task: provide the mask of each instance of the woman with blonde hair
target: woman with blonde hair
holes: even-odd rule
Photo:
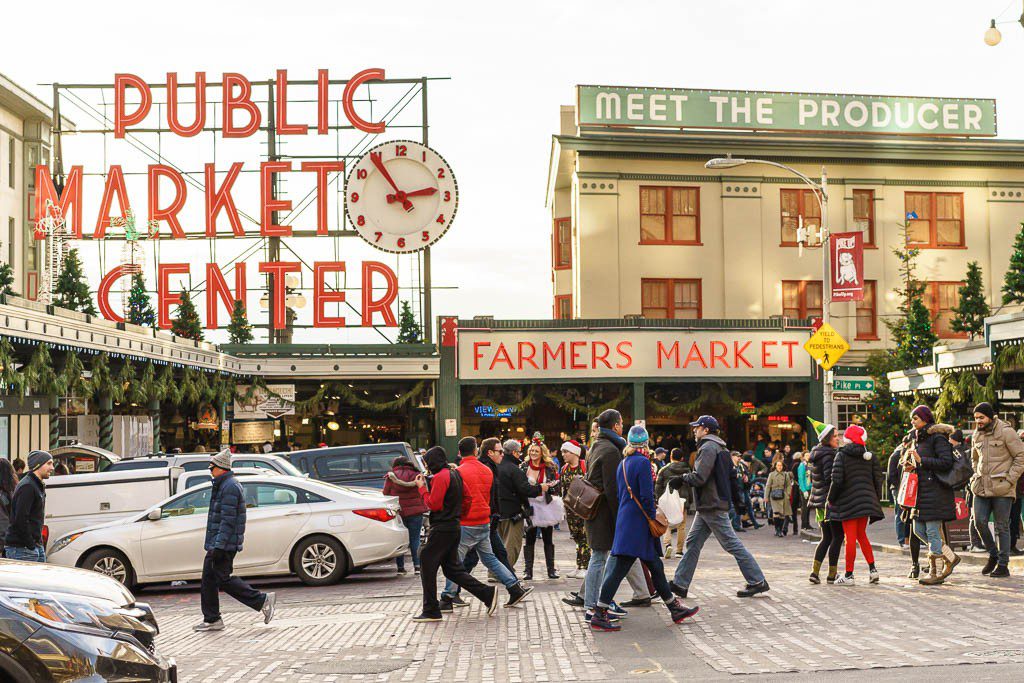
[[[532,514],[527,520],[526,538],[523,553],[525,570],[524,580],[532,580],[535,545],[538,533],[542,536],[548,579],[559,579],[555,569],[555,552],[553,540],[553,528],[559,521],[546,513],[556,510],[555,496],[559,495],[561,488],[557,486],[558,472],[548,448],[537,438],[527,448],[527,456],[523,461],[521,466],[531,484],[542,485],[546,483],[552,487],[531,501]]]

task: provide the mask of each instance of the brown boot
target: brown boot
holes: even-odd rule
[[[938,585],[942,583],[944,579],[939,573],[937,565],[939,561],[945,561],[941,554],[929,553],[930,569],[929,575],[918,580],[921,585]]]
[[[961,558],[954,552],[950,546],[944,544],[942,547],[942,556],[945,561],[945,566],[941,576],[944,581],[953,571],[956,566],[961,562]]]

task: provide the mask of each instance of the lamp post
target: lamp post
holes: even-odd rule
[[[823,165],[820,182],[816,182],[806,175],[789,166],[768,160],[758,159],[735,158],[728,156],[723,158],[714,158],[705,163],[705,168],[716,170],[727,169],[750,164],[758,164],[767,165],[782,169],[798,177],[811,188],[821,207],[821,240],[823,273],[822,288],[822,322],[827,325],[830,321],[831,281],[831,274],[829,252],[827,247],[829,238],[828,223],[828,194],[827,175]],[[823,421],[827,424],[832,422],[832,384],[829,371],[822,369],[823,377]]]

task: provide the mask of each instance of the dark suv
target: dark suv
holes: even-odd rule
[[[383,489],[384,475],[391,470],[391,464],[396,457],[405,456],[413,463],[413,450],[410,444],[403,442],[385,443],[321,448],[284,453],[298,469],[312,478],[334,484],[350,486],[361,486]]]
[[[159,630],[151,609],[146,604],[137,602],[129,591],[114,579],[92,571],[0,559],[0,680],[24,683],[79,680],[176,682],[177,674],[175,663],[156,653],[154,639]]]

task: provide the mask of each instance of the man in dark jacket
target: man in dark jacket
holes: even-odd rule
[[[746,581],[746,586],[737,593],[738,597],[750,597],[769,590],[769,585],[756,561],[739,539],[731,524],[729,514],[730,500],[740,510],[743,505],[734,473],[730,453],[724,441],[718,436],[719,424],[714,417],[706,415],[691,424],[698,439],[698,453],[693,472],[671,480],[669,485],[676,490],[685,483],[690,485],[694,492],[697,512],[686,540],[686,549],[670,587],[680,597],[686,598],[703,546],[710,535],[714,534],[722,548],[734,556]]]
[[[521,469],[518,455],[521,451],[521,445],[517,441],[510,439],[502,444],[503,455],[500,461],[495,463],[495,478],[493,483],[497,500],[498,534],[507,553],[508,567],[514,567],[522,550],[524,538],[524,521],[530,510],[529,499],[540,495],[544,490],[541,485],[531,484],[525,472]]]
[[[45,451],[32,451],[28,457],[28,473],[17,483],[11,504],[10,523],[6,534],[4,556],[8,559],[37,562],[46,562],[45,551],[42,536],[45,512],[45,487],[43,481],[50,477],[54,467],[52,455]]]
[[[234,558],[243,548],[246,519],[246,504],[243,488],[231,472],[231,452],[223,449],[211,458],[209,467],[213,480],[204,547],[207,553],[203,565],[201,585],[201,604],[204,620],[192,629],[197,632],[222,631],[225,626],[220,614],[219,595],[220,589],[245,605],[263,614],[265,624],[270,623],[275,613],[276,594],[257,591],[239,577],[232,576]]]

